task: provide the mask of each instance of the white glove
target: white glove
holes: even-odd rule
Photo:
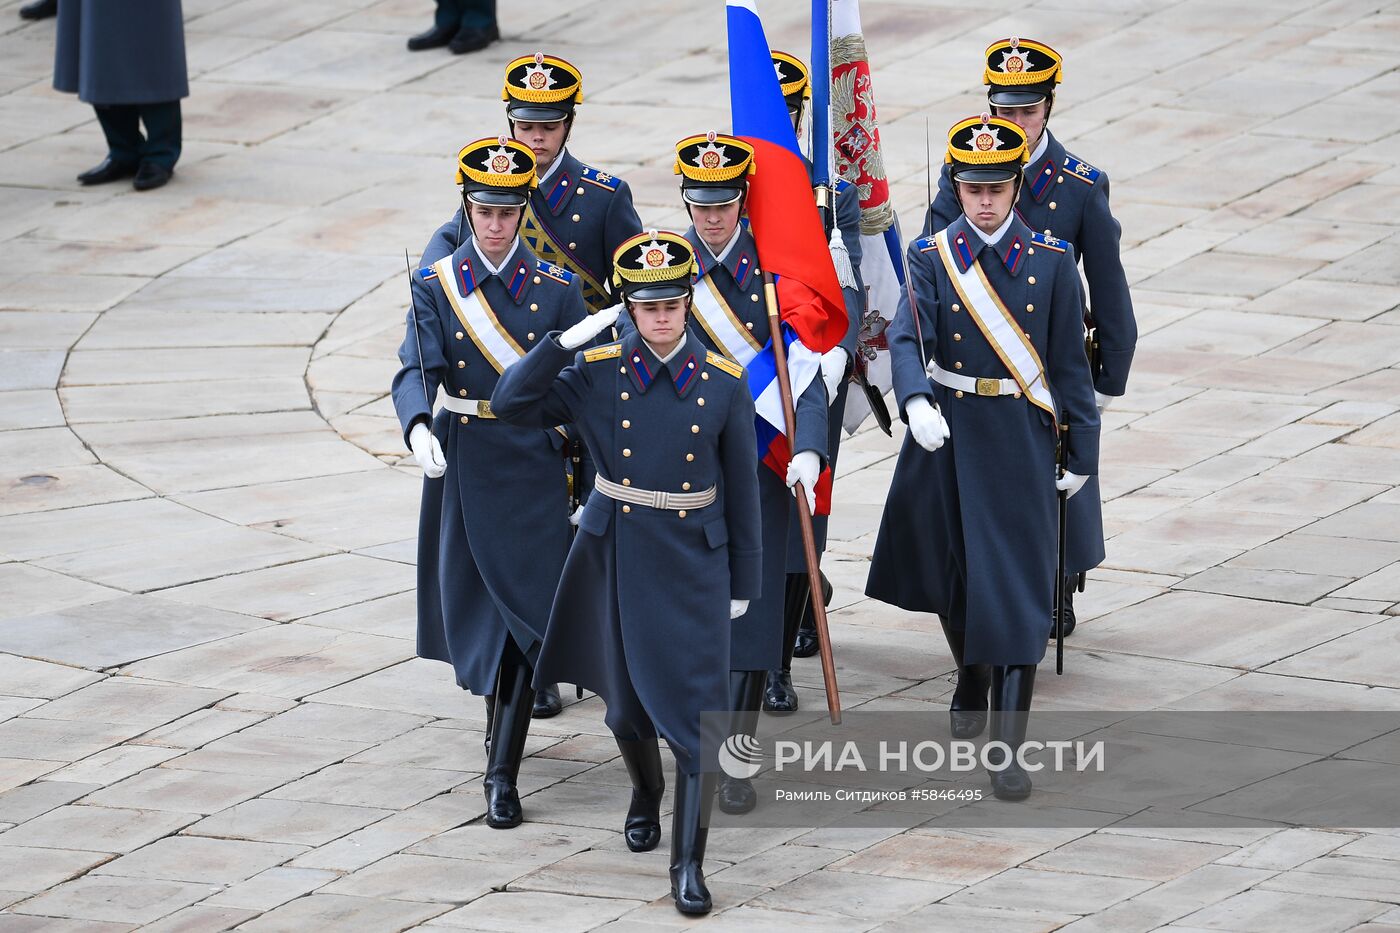
[[[846,375],[846,370],[850,357],[844,348],[837,346],[823,354],[820,358],[820,362],[822,377],[826,387],[829,405],[834,404],[837,398],[837,393]]]
[[[729,616],[731,620],[737,619],[742,616],[747,612],[749,605],[749,600],[730,600],[730,605]]]
[[[1101,412],[1107,410],[1113,401],[1114,397],[1095,391],[1097,408]]]
[[[906,405],[906,414],[910,431],[916,443],[929,452],[937,451],[950,436],[949,426],[939,410],[933,406],[927,396],[919,395],[909,401]]]
[[[1088,476],[1081,475],[1066,471],[1061,478],[1056,479],[1056,489],[1067,493],[1066,498],[1071,498],[1083,487],[1088,480]]]
[[[428,478],[435,479],[444,476],[447,464],[440,443],[425,423],[419,422],[411,429],[409,440],[411,450],[418,464]]]
[[[578,349],[615,324],[623,308],[621,303],[592,314],[562,332],[559,338],[559,343],[564,349],[571,350]]]
[[[584,509],[583,505],[579,505],[569,517],[568,521],[571,526],[578,526]]]
[[[821,468],[820,457],[814,452],[809,450],[797,453],[791,458],[786,475],[786,484],[790,489],[800,482],[803,486],[810,511],[815,512],[815,487],[819,477]]]

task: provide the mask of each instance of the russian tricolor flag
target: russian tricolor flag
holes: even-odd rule
[[[727,0],[727,19],[732,121],[733,133],[755,146],[755,174],[751,177],[746,205],[752,231],[764,267],[775,275],[794,401],[820,372],[819,355],[839,344],[849,327],[843,297],[814,200],[811,183],[777,79],[755,0]],[[770,344],[746,367],[758,414],[759,457],[783,477],[790,457]],[[825,471],[816,489],[818,514],[829,514],[831,482],[829,471]]]

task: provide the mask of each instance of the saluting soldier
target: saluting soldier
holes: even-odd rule
[[[742,367],[708,348],[687,324],[695,259],[685,239],[675,233],[653,232],[626,240],[616,255],[616,278],[635,326],[621,341],[574,353],[616,321],[620,308],[601,312],[562,333],[553,333],[499,381],[491,402],[499,416],[536,427],[567,422],[579,428],[596,458],[599,472],[563,572],[537,670],[539,680],[565,679],[600,693],[634,788],[623,832],[632,851],[652,850],[660,840],[659,812],[664,788],[656,737],[667,739],[677,763],[670,870],[672,897],[682,914],[706,913],[712,905],[702,869],[716,765],[713,742],[702,743],[702,711],[724,711],[730,656],[730,625],[759,593],[761,560],[753,402]]]
[[[1013,210],[1029,149],[1018,125],[986,114],[956,123],[949,132],[946,162],[963,213],[949,226],[915,241],[908,250],[906,291],[889,330],[894,392],[909,430],[900,452],[869,572],[866,594],[909,611],[937,613],[959,672],[950,715],[952,733],[961,739],[979,735],[986,725],[990,689],[992,736],[1015,749],[1023,741],[1037,665],[1044,655],[1051,621],[1058,540],[1057,489],[1073,497],[1097,470],[1100,424],[1083,340],[1081,288],[1072,245],[1030,229]],[[1014,761],[991,775],[992,791],[1002,799],[1023,799],[1032,789],[1027,773]],[[1057,433],[1064,447],[1063,475],[1057,478]]]
[[[625,240],[643,230],[628,185],[624,180],[579,161],[566,149],[578,106],[583,100],[581,72],[562,58],[538,52],[514,59],[507,65],[502,93],[511,135],[531,148],[536,159],[539,182],[527,205],[521,235],[528,247],[542,259],[565,268],[578,277],[590,312],[613,305],[608,286],[614,250]],[[454,250],[461,241],[462,216],[460,211],[436,232],[423,255],[426,263]]]
[[[991,112],[1022,127],[1031,150],[1016,210],[1032,229],[1071,243],[1082,262],[1089,293],[1085,321],[1092,347],[1090,359],[1099,410],[1124,393],[1138,335],[1129,287],[1120,258],[1120,225],[1110,210],[1108,174],[1069,153],[1047,127],[1062,74],[1062,56],[1045,43],[1015,37],[994,42],[986,48],[984,74]],[[1068,509],[1065,635],[1075,628],[1072,593],[1076,583],[1082,586],[1083,574],[1099,565],[1105,557],[1099,484],[1095,475],[1082,495],[1076,496]],[[922,233],[926,236],[954,221],[961,212],[945,168]]]
[[[562,58],[538,52],[513,59],[506,67],[502,96],[512,137],[530,147],[535,156],[539,181],[527,204],[520,233],[525,243],[539,258],[568,270],[578,279],[590,314],[614,303],[609,290],[613,252],[624,240],[642,231],[629,186],[619,177],[580,162],[566,149],[578,106],[583,101],[582,76],[577,68]],[[425,265],[455,250],[462,240],[463,216],[461,209],[432,236],[421,260]],[[555,717],[563,708],[557,685],[541,684],[534,710],[535,718]],[[574,479],[578,500],[586,498],[591,470],[586,452],[578,452],[580,463]]]
[[[849,325],[841,344],[824,354],[821,363],[829,401],[827,450],[831,469],[835,472],[853,363],[864,310],[864,288],[861,276],[860,206],[857,189],[843,178],[835,183],[833,217],[849,258],[851,278],[842,285]],[[808,657],[817,654],[818,648],[805,552],[793,502],[790,516],[786,562],[782,667],[768,672],[762,708],[778,714],[795,712],[799,707],[799,699],[791,678],[792,656]],[[809,109],[811,85],[809,68],[798,58],[786,52],[773,51],[772,59],[795,130],[800,134]],[[813,515],[813,527],[818,557],[825,551],[828,515]],[[823,573],[823,600],[829,605],[833,590]]]
[[[527,197],[536,180],[533,153],[524,143],[495,136],[468,144],[457,157],[469,235],[454,252],[419,270],[414,281],[408,331],[399,353],[402,366],[393,381],[393,399],[407,443],[425,473],[418,550],[418,656],[451,663],[459,686],[495,700],[484,786],[487,824],[501,829],[518,825],[523,818],[516,783],[534,701],[533,666],[569,543],[567,482],[551,431],[503,424],[488,404],[497,379],[552,330],[572,326],[587,315],[573,274],[536,258],[520,243],[518,232]],[[445,392],[444,408],[434,416],[431,409],[440,386]]]
[[[741,222],[749,175],[756,170],[753,147],[737,137],[712,132],[679,141],[674,171],[682,176],[681,193],[693,225],[685,232],[698,262],[693,313],[697,334],[707,346],[747,367],[772,337],[764,294],[760,255],[746,223]],[[761,592],[744,617],[734,622],[731,634],[731,706],[736,713],[733,734],[754,735],[768,672],[780,668],[793,633],[784,631],[785,566],[792,504],[791,485],[801,480],[813,503],[813,491],[827,456],[828,419],[826,386],[814,368],[808,368],[806,384],[793,383],[797,438],[785,480],[764,464],[757,467],[762,515],[763,581]],[[756,794],[749,780],[724,776],[719,785],[719,807],[726,813],[746,813],[757,804]]]

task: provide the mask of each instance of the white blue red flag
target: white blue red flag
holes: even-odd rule
[[[755,174],[751,176],[746,206],[752,232],[765,269],[775,276],[794,401],[820,372],[819,355],[837,345],[849,327],[843,297],[813,196],[812,185],[772,62],[771,53],[754,0],[726,0],[732,121],[733,133],[755,147]],[[760,458],[783,477],[791,454],[779,399],[771,343],[746,367],[755,398]],[[818,514],[829,513],[830,476],[827,470],[816,487]]]

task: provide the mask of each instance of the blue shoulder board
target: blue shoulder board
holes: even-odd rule
[[[837,182],[835,189],[838,193],[843,193],[852,187],[852,183],[844,178],[840,178]]]
[[[617,177],[587,165],[583,165],[581,171],[581,180],[612,191],[616,191],[622,180]]]
[[[1041,246],[1054,251],[1062,253],[1066,252],[1067,241],[1048,235],[1033,231],[1031,234],[1031,240],[1034,245]]]
[[[937,247],[935,234],[916,239],[915,246],[922,252],[936,251]]]
[[[420,279],[425,282],[436,280],[438,274],[436,269],[432,266],[426,266],[419,269]]]
[[[541,275],[545,276],[565,285],[572,285],[575,279],[575,274],[560,266],[542,261],[538,263],[537,269]]]
[[[1067,174],[1081,181],[1091,185],[1095,183],[1101,175],[1101,171],[1086,163],[1072,156],[1066,155],[1064,166]]]

